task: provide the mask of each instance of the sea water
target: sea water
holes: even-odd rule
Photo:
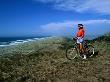
[[[50,38],[48,36],[46,37],[0,37],[0,47],[4,47],[9,46],[21,44],[23,43],[35,41],[47,38]]]

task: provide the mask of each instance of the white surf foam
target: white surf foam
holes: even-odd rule
[[[20,40],[12,41],[7,44],[1,44],[0,47],[5,47],[9,46],[18,45],[24,43],[36,41],[42,40],[50,38],[53,38],[51,37],[45,37],[43,38],[35,38],[23,40]]]

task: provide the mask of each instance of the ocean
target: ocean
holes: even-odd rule
[[[0,37],[0,47],[4,47],[13,45],[17,45],[23,43],[35,41],[40,40],[45,38],[49,38],[47,37]]]
[[[0,37],[0,47],[4,47],[13,45],[17,45],[23,43],[35,41],[48,38],[53,37],[51,36],[41,36],[43,37],[39,36],[41,37]],[[89,40],[96,38],[98,36],[87,36],[84,38],[89,39],[91,39]],[[72,38],[72,37],[71,36],[71,38]]]

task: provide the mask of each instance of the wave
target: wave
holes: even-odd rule
[[[45,37],[43,38],[35,38],[22,40],[11,41],[5,42],[0,42],[0,47],[5,47],[10,46],[17,45],[29,42],[37,41],[45,39],[51,38],[53,37]]]

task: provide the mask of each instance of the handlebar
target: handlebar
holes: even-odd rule
[[[75,37],[72,39],[76,41],[77,39],[77,37]]]

